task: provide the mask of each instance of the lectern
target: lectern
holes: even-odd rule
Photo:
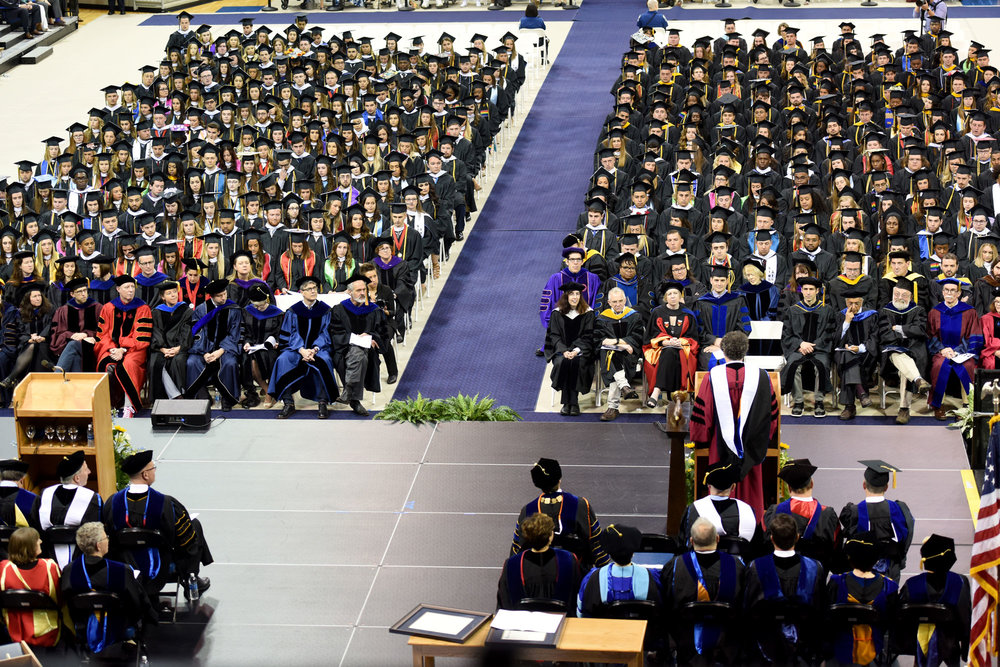
[[[87,486],[106,499],[117,491],[108,376],[102,373],[30,373],[15,387],[13,401],[17,448],[20,459],[30,464],[25,486],[36,492],[59,481],[56,472],[58,462],[65,456],[79,449],[84,450],[91,475]],[[88,426],[92,429],[93,442],[88,442]]]

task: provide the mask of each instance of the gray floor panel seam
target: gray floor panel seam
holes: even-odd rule
[[[397,515],[395,523],[387,541],[385,549],[377,565],[368,590],[352,628],[339,663],[339,667],[343,667],[352,642],[378,579],[379,573],[383,566],[402,517],[402,511]],[[427,455],[438,427],[436,422],[429,436],[425,448],[415,471],[401,510],[405,510],[410,501],[411,496],[421,469],[426,461]]]

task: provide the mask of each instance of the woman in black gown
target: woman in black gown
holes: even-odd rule
[[[550,320],[545,343],[545,356],[553,365],[551,379],[553,388],[562,392],[562,408],[559,413],[564,416],[578,416],[580,412],[578,397],[579,393],[589,391],[593,380],[594,368],[593,334],[595,317],[594,312],[581,296],[585,286],[579,283],[567,282],[559,287],[563,293],[558,302]]]

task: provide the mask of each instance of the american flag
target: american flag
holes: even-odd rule
[[[1000,563],[1000,495],[997,488],[1000,484],[997,467],[1000,462],[1000,429],[991,424],[985,471],[972,553],[970,571],[972,579],[973,607],[970,646],[970,664],[976,667],[988,667],[992,665],[992,655],[996,654],[997,638],[997,568]]]

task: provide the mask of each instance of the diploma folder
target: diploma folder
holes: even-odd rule
[[[463,610],[421,603],[388,629],[390,633],[403,634],[459,643],[463,643],[478,629],[492,617],[490,613]]]
[[[548,648],[556,648],[565,626],[566,613],[497,610],[484,643],[489,646],[528,646]]]

